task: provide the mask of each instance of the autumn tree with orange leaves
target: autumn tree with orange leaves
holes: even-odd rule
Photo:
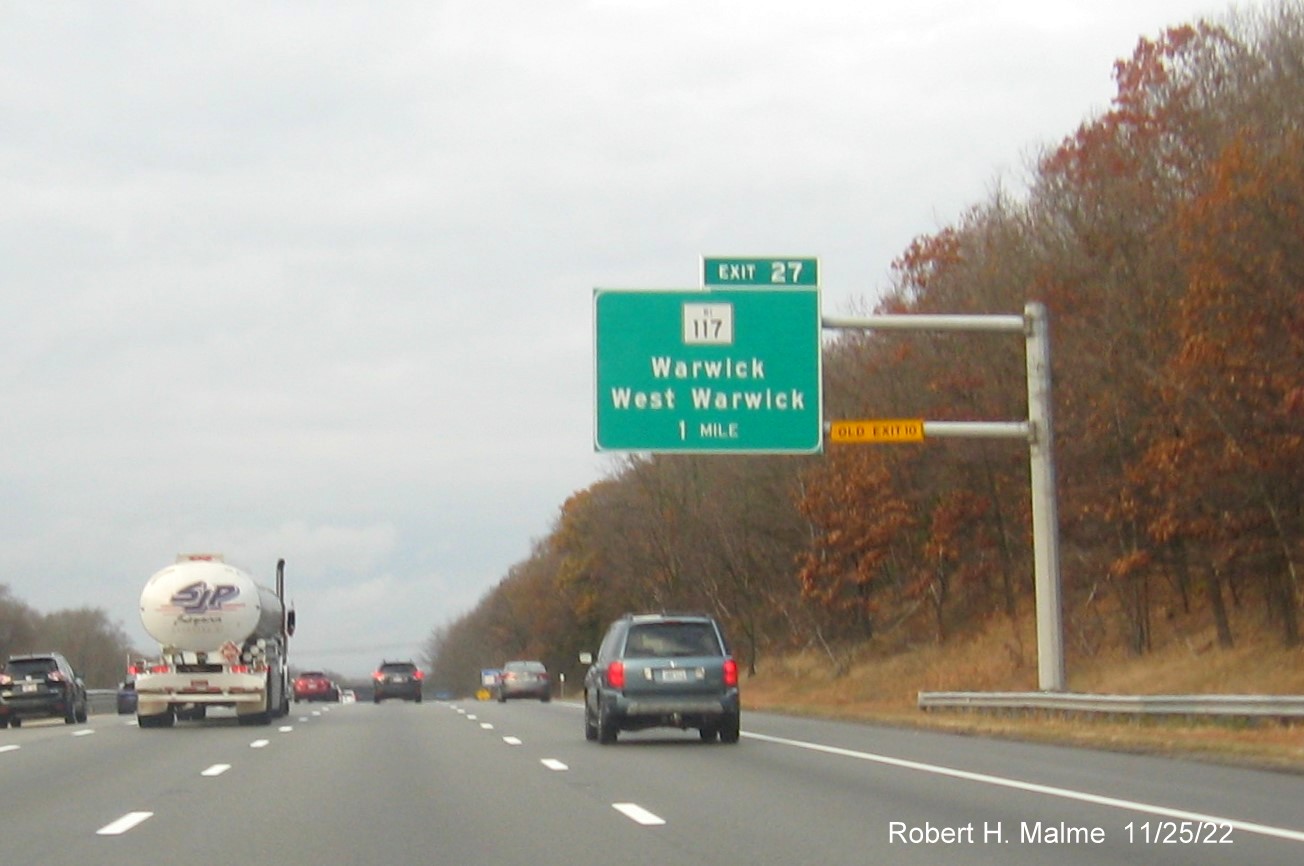
[[[1135,470],[1135,481],[1147,494],[1148,531],[1158,551],[1185,569],[1193,555],[1203,560],[1204,585],[1223,645],[1232,644],[1224,592],[1237,599],[1251,592],[1260,595],[1288,644],[1300,641],[1299,603],[1304,504],[1304,340],[1304,150],[1304,136],[1292,131],[1267,142],[1234,141],[1214,167],[1211,187],[1181,212],[1182,248],[1189,258],[1189,280],[1178,317],[1179,348],[1162,372],[1168,424],[1156,430],[1150,449]]]

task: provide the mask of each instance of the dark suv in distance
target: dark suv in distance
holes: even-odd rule
[[[88,713],[86,688],[68,661],[58,653],[35,654],[11,656],[0,673],[0,729],[11,725],[17,729],[26,718],[62,717],[66,723],[86,722]]]
[[[655,727],[696,728],[703,742],[737,743],[740,736],[740,700],[737,663],[732,657],[722,631],[715,620],[708,615],[628,614],[611,624],[594,659],[583,653],[580,660],[590,664],[584,683],[586,739],[612,744],[621,730],[638,730]]]
[[[421,703],[422,697],[423,672],[411,661],[383,661],[373,676],[374,704],[388,698],[401,698]]]

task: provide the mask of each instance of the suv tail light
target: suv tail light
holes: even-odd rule
[[[415,679],[420,680],[424,680],[424,672],[418,669],[414,673]]]
[[[622,661],[613,661],[609,663],[606,672],[606,677],[608,685],[612,688],[621,689],[625,688],[625,667]]]
[[[56,670],[46,675],[47,682],[60,683],[65,681],[65,677],[62,672]]]
[[[736,687],[738,684],[738,666],[736,661],[731,657],[725,659],[723,665],[723,677],[724,685],[728,687]]]

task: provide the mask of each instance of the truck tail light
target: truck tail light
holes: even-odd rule
[[[738,684],[738,666],[736,661],[732,658],[725,658],[723,665],[723,677],[724,685],[728,687],[736,687]]]
[[[170,673],[170,667],[165,663],[157,663],[149,666],[149,672],[155,674],[165,674]]]
[[[625,686],[625,667],[622,661],[613,661],[609,663],[606,672],[606,677],[609,687],[622,690]]]

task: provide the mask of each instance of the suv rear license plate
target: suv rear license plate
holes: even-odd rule
[[[32,693],[38,691],[38,684],[34,683],[24,683],[21,690],[24,693]]]
[[[668,669],[662,671],[660,678],[661,682],[687,682],[688,678],[688,672],[684,669]]]

